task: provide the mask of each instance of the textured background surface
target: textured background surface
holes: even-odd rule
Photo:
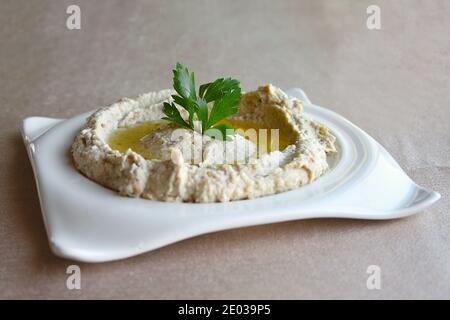
[[[0,5],[0,149],[2,153],[0,171],[0,297],[7,298],[132,298],[450,298],[450,125],[450,5],[449,1],[194,1],[33,1],[1,0]],[[32,173],[18,130],[22,119],[31,115],[67,117],[110,103],[120,97],[170,87],[170,70],[178,59],[195,71],[201,82],[223,75],[239,78],[245,90],[270,82],[284,88],[300,86],[308,93],[312,101],[337,111],[365,130],[386,147],[410,176],[425,187],[439,191],[443,197],[436,205],[419,215],[395,221],[366,221],[327,219],[291,222],[222,232],[198,237],[123,261],[94,265],[82,264],[82,290],[67,291],[65,269],[72,262],[54,257],[48,247]],[[75,3],[82,7],[82,29],[77,31],[66,30],[66,6]],[[372,32],[366,28],[366,8],[370,3],[381,6],[382,30]],[[382,290],[366,290],[366,267],[372,264],[380,265],[382,273]]]

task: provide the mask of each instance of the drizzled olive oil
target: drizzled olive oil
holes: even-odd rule
[[[138,153],[148,160],[150,159],[154,159],[149,152],[145,150],[141,147],[140,140],[147,135],[167,125],[167,122],[159,121],[153,122],[148,122],[125,128],[120,128],[110,134],[107,141],[111,148],[123,153],[130,149],[137,153]]]
[[[227,119],[220,122],[229,124],[240,134],[245,138],[251,141],[257,145],[259,155],[285,149],[290,143],[289,139],[282,135],[281,130],[274,130],[260,124],[248,121]],[[123,153],[130,149],[143,156],[146,160],[157,159],[141,146],[140,140],[147,135],[169,124],[164,121],[155,121],[140,124],[130,127],[118,129],[110,134],[107,141],[111,148]]]
[[[226,119],[221,121],[221,123],[229,124],[240,134],[257,145],[259,155],[270,152],[279,150],[280,151],[284,150],[286,147],[292,143],[286,136],[282,134],[281,130],[277,129],[270,128],[267,126],[257,123],[249,121],[243,120]]]

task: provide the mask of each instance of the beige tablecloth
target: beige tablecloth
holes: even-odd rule
[[[1,0],[0,5],[0,151],[0,298],[11,298],[450,298],[450,219],[449,215],[450,161],[450,1],[125,1],[113,0],[91,1],[35,1]],[[82,290],[67,290],[65,269],[74,262],[55,257],[48,248],[32,171],[18,131],[22,119],[28,116],[68,117],[110,103],[123,96],[135,96],[143,92],[170,87],[170,70],[178,60],[195,70],[200,83],[226,74],[240,79],[245,91],[269,82],[284,88],[299,86],[307,92],[314,103],[333,109],[361,127],[386,147],[409,175],[419,183],[442,194],[442,199],[430,209],[412,217],[389,221],[370,221],[323,219],[291,222],[227,231],[197,237],[133,258],[105,264],[81,264]],[[81,30],[66,29],[67,6],[76,3],[81,7]],[[381,8],[381,30],[368,30],[366,9],[373,3]],[[367,290],[368,265],[379,265],[381,272],[381,290]]]

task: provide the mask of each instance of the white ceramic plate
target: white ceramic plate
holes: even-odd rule
[[[301,89],[290,89],[288,93],[304,102],[305,112],[328,127],[337,138],[339,155],[329,159],[331,170],[325,175],[309,185],[289,192],[250,200],[210,204],[170,203],[123,197],[83,176],[73,166],[69,150],[75,136],[90,113],[86,113],[67,120],[37,117],[26,118],[23,122],[22,133],[34,172],[44,220],[51,248],[56,255],[85,262],[101,262],[129,257],[148,251],[194,236],[220,230],[299,219],[329,217],[372,219],[389,219],[403,217],[419,212],[437,201],[441,197],[438,193],[421,188],[409,178],[383,147],[367,134],[344,118],[329,110],[312,104]]]

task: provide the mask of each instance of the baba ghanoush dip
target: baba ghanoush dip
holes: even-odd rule
[[[122,195],[162,201],[195,202],[224,202],[265,196],[298,188],[315,180],[328,170],[327,155],[336,153],[335,138],[327,128],[304,114],[302,102],[289,97],[280,89],[272,85],[261,86],[255,91],[242,94],[239,81],[231,78],[220,78],[196,88],[194,74],[178,62],[173,72],[173,89],[143,94],[135,99],[123,98],[111,105],[98,110],[91,115],[75,139],[71,151],[76,168],[86,176],[104,186],[117,191]]]
[[[89,178],[123,195],[161,201],[206,202],[222,202],[266,196],[298,188],[315,180],[328,170],[327,155],[336,152],[334,136],[330,134],[328,129],[304,114],[301,101],[289,97],[280,89],[272,85],[260,86],[256,91],[244,93],[239,100],[236,114],[220,121],[234,128],[237,133],[229,139],[220,139],[178,126],[164,119],[164,102],[171,103],[175,91],[171,89],[144,94],[135,99],[123,98],[110,106],[100,109],[90,116],[73,143],[71,150],[76,168]],[[185,119],[190,116],[182,109],[179,114]]]

